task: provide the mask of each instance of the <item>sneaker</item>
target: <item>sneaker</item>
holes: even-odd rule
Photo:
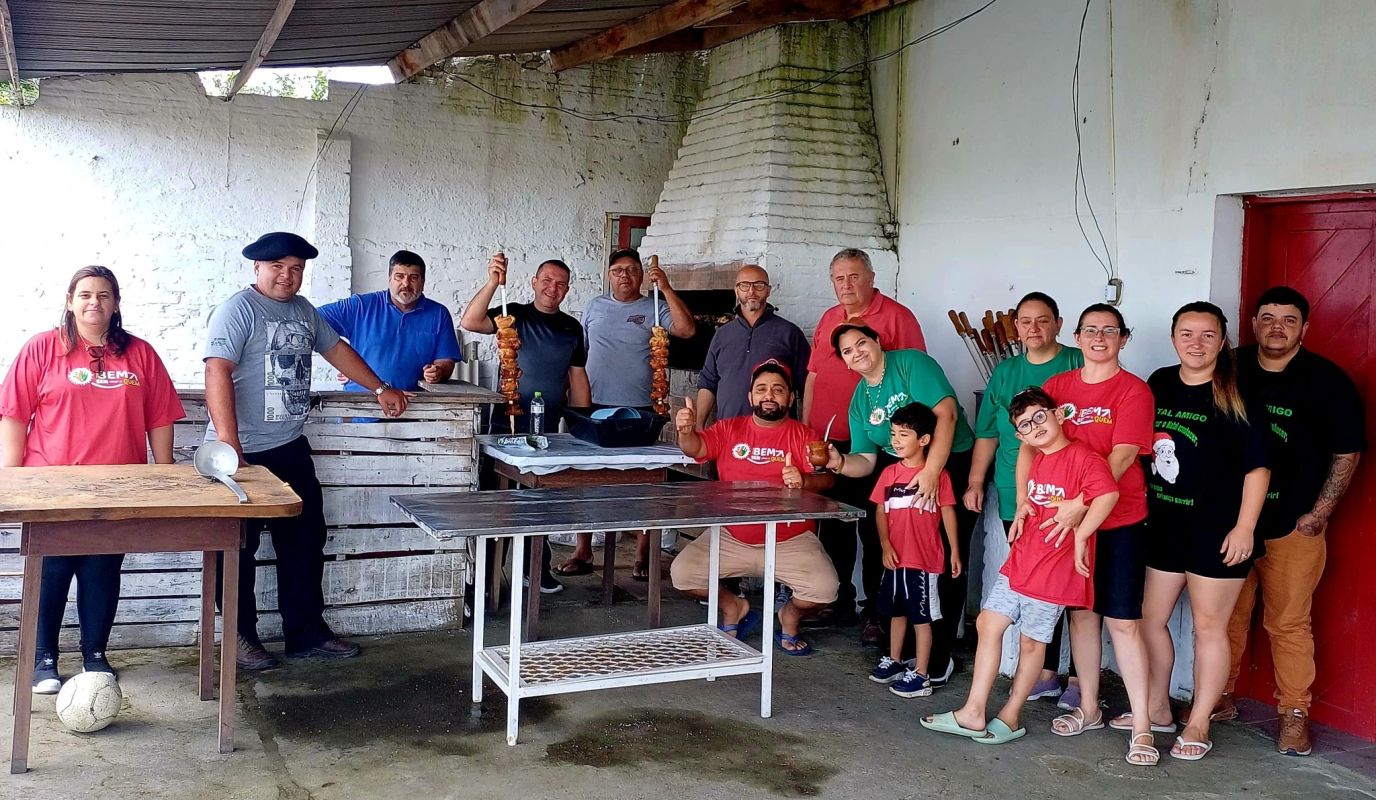
[[[871,619],[867,619],[862,627],[860,639],[862,645],[872,647],[877,647],[881,645],[884,637],[884,632],[878,621]]]
[[[49,653],[38,653],[36,657],[32,686],[32,693],[46,695],[55,694],[60,690],[62,683],[61,677],[57,669],[56,657]]]
[[[1078,683],[1070,683],[1057,701],[1057,707],[1063,710],[1072,711],[1080,707],[1081,701],[1081,692]]]
[[[933,693],[933,688],[927,676],[919,673],[912,669],[906,669],[902,678],[890,686],[890,691],[895,695],[906,698],[924,697],[929,696]]]
[[[361,650],[360,646],[353,642],[335,637],[323,641],[305,650],[286,652],[287,658],[298,659],[315,657],[327,659],[344,659],[356,657],[360,654]]]
[[[1277,739],[1277,749],[1281,754],[1299,756],[1306,756],[1312,754],[1312,743],[1310,735],[1310,727],[1307,715],[1302,709],[1293,708],[1283,712],[1279,717],[1279,731]]]
[[[92,651],[83,655],[83,672],[102,673],[107,673],[118,678],[117,672],[111,666],[105,656],[104,651]]]
[[[540,594],[557,594],[565,589],[564,585],[551,575],[542,575],[540,589]],[[530,584],[529,577],[523,578],[523,586],[528,588]]]
[[[776,588],[775,600],[774,605],[776,614],[789,602],[792,596],[792,592],[791,588],[785,585],[779,584]]]
[[[262,671],[272,669],[279,666],[280,662],[257,641],[251,641],[239,634],[237,641],[236,665],[240,669],[248,671]]]
[[[946,686],[952,676],[956,670],[956,663],[952,656],[948,661],[945,671],[940,675],[932,675],[927,681],[932,688],[940,688]]]
[[[908,671],[903,663],[895,660],[888,656],[883,656],[876,667],[872,671],[869,676],[870,680],[882,684],[889,684],[898,680]]]
[[[1058,677],[1054,677],[1043,680],[1039,680],[1033,687],[1028,697],[1028,702],[1045,698],[1054,698],[1059,697],[1062,693],[1062,689]]]

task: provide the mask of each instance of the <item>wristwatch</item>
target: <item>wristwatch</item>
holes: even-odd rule
[[[380,385],[380,386],[373,390],[374,395],[379,397],[386,391],[392,388],[390,384],[384,381]]]

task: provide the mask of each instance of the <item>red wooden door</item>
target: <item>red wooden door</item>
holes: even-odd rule
[[[1254,299],[1269,285],[1286,284],[1302,292],[1312,304],[1304,346],[1338,363],[1354,380],[1365,401],[1368,439],[1376,439],[1376,317],[1371,306],[1376,274],[1376,198],[1364,195],[1342,195],[1298,200],[1248,199],[1245,209],[1242,321],[1243,340],[1251,341],[1250,320]],[[1329,526],[1327,567],[1313,604],[1317,670],[1312,718],[1368,739],[1376,739],[1376,586],[1371,572],[1376,560],[1376,538],[1371,534],[1376,513],[1376,456],[1368,453]],[[1267,637],[1256,624],[1237,692],[1272,704],[1273,674]]]

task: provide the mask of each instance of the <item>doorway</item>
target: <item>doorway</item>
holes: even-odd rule
[[[1238,325],[1245,341],[1251,340],[1250,319],[1254,301],[1269,285],[1286,284],[1302,292],[1312,305],[1304,346],[1338,364],[1352,377],[1365,402],[1367,437],[1376,436],[1376,317],[1372,311],[1373,286],[1376,282],[1376,196],[1364,192],[1314,197],[1244,199],[1244,222],[1241,318]],[[1368,452],[1329,525],[1327,567],[1315,597],[1313,612],[1317,670],[1311,718],[1367,739],[1376,739],[1376,595],[1369,565],[1376,562],[1376,539],[1370,534],[1376,507],[1376,464]],[[1240,695],[1273,704],[1273,674],[1268,638],[1259,625],[1254,625],[1237,691]]]

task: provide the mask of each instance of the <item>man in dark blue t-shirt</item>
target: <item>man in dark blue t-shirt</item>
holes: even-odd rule
[[[564,406],[585,407],[590,406],[590,390],[586,371],[587,355],[582,328],[578,320],[559,309],[569,290],[570,269],[563,261],[552,259],[540,264],[531,282],[535,298],[529,303],[508,303],[508,313],[515,318],[515,329],[521,342],[516,358],[521,374],[518,387],[521,406],[527,413],[516,418],[518,432],[527,432],[529,422],[529,404],[535,392],[540,391],[545,404],[546,432],[556,431]],[[502,310],[500,305],[489,308],[495,293],[506,277],[507,263],[504,254],[495,254],[488,266],[488,281],[465,307],[461,320],[462,329],[473,333],[491,334],[496,331],[495,320]],[[509,432],[510,423],[506,415],[494,415],[494,432]]]
[[[425,266],[423,259],[413,252],[402,250],[392,256],[389,263],[389,285],[387,290],[352,296],[320,307],[318,311],[338,334],[346,339],[383,381],[384,385],[407,391],[416,389],[419,382],[438,383],[448,379],[461,355],[451,314],[443,305],[424,296]],[[350,380],[344,385],[347,391],[366,391]]]
[[[570,269],[562,260],[552,259],[539,264],[531,282],[534,298],[531,303],[508,303],[507,311],[515,320],[514,327],[521,342],[516,362],[521,372],[518,387],[521,407],[528,413],[516,417],[517,432],[528,431],[530,399],[539,390],[545,403],[547,432],[556,431],[565,405],[585,408],[591,405],[589,380],[586,371],[587,355],[582,326],[576,319],[559,309],[569,290]],[[501,305],[489,308],[498,287],[505,284],[508,264],[505,255],[499,252],[493,255],[488,266],[488,280],[465,307],[461,319],[462,328],[472,333],[491,334],[496,332],[495,318],[502,313]],[[551,575],[549,546],[543,549],[541,592],[556,593],[564,587]],[[510,433],[510,420],[505,414],[493,413],[493,427],[495,432]]]

